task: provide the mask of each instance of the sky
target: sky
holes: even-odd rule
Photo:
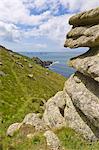
[[[0,44],[8,48],[18,52],[19,51],[41,51],[45,52],[54,51],[63,51],[67,49],[63,47],[65,39],[67,33],[70,29],[71,27],[68,23],[69,18],[73,15],[80,12],[94,8],[98,7],[99,5],[99,0],[0,0]]]

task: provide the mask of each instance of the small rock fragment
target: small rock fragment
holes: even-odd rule
[[[60,142],[58,138],[52,131],[49,130],[45,132],[44,135],[46,137],[47,145],[50,150],[62,150]]]
[[[33,74],[28,74],[29,79],[30,78],[33,78]]]
[[[7,130],[7,135],[9,136],[13,136],[15,132],[19,130],[22,124],[23,123],[15,123],[11,125],[10,125],[8,129]]]
[[[4,77],[5,76],[7,75],[2,71],[0,71],[0,76]]]
[[[32,64],[29,63],[28,67],[29,65],[29,68],[31,68],[33,67]]]
[[[46,75],[49,75],[48,71],[47,73],[46,71]]]
[[[2,61],[1,63],[0,61],[0,65],[3,65]]]

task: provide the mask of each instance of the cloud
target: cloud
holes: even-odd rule
[[[19,41],[22,37],[22,33],[18,28],[18,27],[13,24],[7,23],[3,23],[5,22],[0,21],[0,38],[1,36],[4,40],[11,41],[15,41],[15,42]]]
[[[48,42],[51,41],[55,43],[55,45],[60,45],[58,46],[62,47],[64,42],[65,36],[68,31],[70,27],[68,24],[69,19],[73,14],[99,6],[99,0],[49,0],[2,0],[4,1],[0,1],[0,36],[5,43],[5,41],[20,42],[20,43],[25,42],[31,41],[31,42],[35,41],[35,39],[39,41],[38,47],[43,45],[43,49],[44,48],[48,48],[46,46],[46,40],[44,44],[44,40],[42,45],[40,40],[39,42],[40,37],[42,39],[46,39]]]
[[[27,37],[31,36],[32,37],[43,37],[41,38],[45,37],[56,42],[58,45],[60,42],[60,45],[63,45],[66,33],[66,31],[68,31],[70,27],[68,24],[68,19],[69,19],[71,15],[69,14],[67,15],[65,15],[56,17],[54,16],[46,22],[40,25],[39,28],[35,28],[31,30],[26,32],[25,35]]]
[[[81,3],[81,8],[80,9],[81,11],[88,10],[98,7],[99,7],[99,0],[83,0],[83,3]]]
[[[2,0],[4,1],[0,1],[0,20],[10,23],[19,24],[33,25],[31,26],[41,24],[43,21],[44,20],[49,18],[50,16],[50,15],[49,11],[44,12],[40,15],[34,15],[32,14],[31,16],[30,11],[23,2],[22,0]]]

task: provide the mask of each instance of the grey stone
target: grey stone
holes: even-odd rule
[[[99,6],[98,8],[90,10],[91,11],[84,12],[76,15],[70,18],[69,22],[74,25],[70,32],[67,34],[67,38],[65,43],[64,46],[67,47],[73,48],[82,47],[94,47],[99,46]]]
[[[30,78],[33,78],[33,74],[28,74],[29,79]]]
[[[84,35],[74,39],[75,38],[68,38],[65,43],[64,46],[65,47],[73,48],[84,47],[92,47],[99,46],[99,35],[98,34],[95,36],[86,36]]]
[[[74,105],[79,111],[80,112],[86,116],[86,121],[87,119],[89,123],[90,121],[90,125],[91,125],[98,129],[99,132],[99,86],[98,82],[97,82],[90,78],[78,72],[77,73],[71,76],[67,81],[65,85],[65,89],[68,94],[71,98],[72,101]],[[79,82],[78,84],[77,79],[81,80],[80,84]]]
[[[69,61],[69,65],[73,67],[77,70],[85,75],[87,75],[95,80],[99,82],[99,48],[94,48],[92,49],[91,49],[87,52],[86,53],[74,58],[73,58]]]
[[[83,12],[73,16],[74,17],[71,17],[69,21],[70,25],[78,26],[79,25],[89,25],[93,24],[91,25],[95,24],[99,24],[99,7],[95,8],[97,9],[93,9],[88,11]]]
[[[11,125],[10,125],[8,129],[7,130],[7,136],[13,136],[15,132],[19,130],[22,124],[23,123],[15,123]]]
[[[0,71],[0,76],[4,77],[5,76],[7,75],[2,71]]]
[[[40,131],[43,130],[41,131],[48,129],[48,128],[43,120],[41,120],[37,114],[33,113],[30,113],[26,115],[22,123],[27,125],[31,125],[36,128],[35,129],[36,131]]]
[[[86,140],[92,141],[96,141],[98,139],[94,132],[93,131],[87,124],[79,114],[77,111],[77,110],[73,104],[72,100],[68,94],[67,93],[64,87],[64,93],[66,101],[66,106],[64,112],[64,116],[67,126],[73,129],[77,132],[81,134]]]
[[[98,25],[90,26],[84,26],[76,27],[72,29],[71,30],[68,34],[67,33],[68,38],[74,37],[87,36],[85,37],[91,36],[89,37],[94,36],[98,36],[99,34],[99,23]]]
[[[60,91],[56,93],[56,95],[47,101],[46,106],[50,105],[50,103],[56,104],[55,105],[59,108],[63,108],[64,110],[65,102],[63,92],[64,91]]]
[[[44,135],[45,136],[47,141],[47,145],[50,150],[62,150],[62,148],[60,142],[58,138],[52,131],[49,130],[45,132]]]
[[[65,121],[64,116],[62,116],[60,109],[61,108],[65,109],[63,108],[65,107],[63,107],[65,103],[64,99],[63,98],[63,92],[58,92],[55,96],[48,100],[47,104],[46,102],[45,110],[43,115],[43,119],[44,121],[49,127],[54,128],[52,127],[56,128],[54,127],[59,128],[65,126]]]
[[[67,34],[67,38],[64,46],[67,47],[73,48],[82,47],[88,47],[90,48],[88,52],[79,56],[72,58],[69,62],[69,66],[73,67],[79,72],[77,72],[68,79],[65,84],[64,91],[66,106],[64,112],[64,116],[68,126],[74,129],[78,132],[82,134],[85,138],[91,141],[99,140],[99,6],[98,8],[75,15],[74,16],[70,18],[69,23],[73,26],[70,32]]]

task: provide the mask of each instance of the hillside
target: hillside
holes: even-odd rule
[[[21,122],[25,116],[27,114],[31,112],[40,113],[41,115],[44,111],[44,103],[51,97],[57,93],[57,91],[58,91],[62,90],[64,83],[66,79],[65,78],[42,67],[36,64],[31,59],[8,50],[3,47],[0,47],[0,150],[49,150],[47,146],[45,136],[44,138],[43,132],[38,133],[37,131],[36,135],[33,127],[28,125],[26,126],[22,126],[19,131],[15,133],[13,137],[7,137],[6,134],[7,129],[10,124],[17,122]],[[85,150],[83,149],[90,150],[97,150],[99,147],[99,142],[91,143],[88,142],[83,139],[81,135],[76,133],[75,131],[71,129],[66,127],[67,128],[62,128],[58,130],[54,130],[60,141],[65,150]],[[26,136],[30,134],[30,135],[34,134],[35,135],[31,138],[27,138],[28,137]]]
[[[0,46],[0,134],[3,134],[6,130],[9,125],[10,124],[16,121],[20,121],[26,114],[31,112],[42,113],[44,109],[43,107],[43,103],[53,96],[57,91],[62,90],[64,84],[65,78],[42,67],[36,64],[31,59],[13,52],[4,48],[5,47]]]

